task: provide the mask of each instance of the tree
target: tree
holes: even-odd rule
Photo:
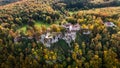
[[[6,63],[11,67],[14,67],[15,65],[15,57],[11,55],[9,55]]]
[[[28,25],[33,27],[35,23],[36,22],[32,19],[29,19],[28,24]]]
[[[117,54],[110,49],[108,51],[104,51],[104,65],[106,68],[110,68],[119,66],[118,59],[116,58],[117,56]]]
[[[53,23],[52,22],[52,20],[50,16],[47,16],[46,18],[46,22],[49,24]]]
[[[52,25],[51,26],[51,30],[54,32],[60,32],[60,27],[58,25],[54,24]]]
[[[43,25],[41,26],[42,32],[46,32],[47,29],[45,25]]]
[[[95,57],[91,58],[90,63],[90,67],[95,68],[100,68],[101,66],[101,57],[100,59],[98,55],[94,55],[94,56]]]
[[[4,40],[0,39],[0,45],[2,45],[3,41]]]
[[[76,24],[77,22],[77,20],[73,17],[69,17],[65,20],[68,21],[69,23]]]

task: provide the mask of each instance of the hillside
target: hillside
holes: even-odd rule
[[[96,8],[88,10],[83,10],[78,12],[82,13],[91,14],[103,16],[110,17],[117,15],[115,16],[119,16],[120,12],[120,7],[105,7],[103,8]]]
[[[81,9],[86,8],[87,9],[97,7],[97,8],[101,7],[112,6],[116,6],[120,5],[120,1],[118,0],[62,0],[59,2],[63,2],[68,5],[65,7],[70,8],[79,8],[77,9],[83,8]]]
[[[106,0],[23,0],[15,2],[0,6],[0,68],[120,68],[120,6],[119,6],[115,4],[119,4],[118,0]]]
[[[51,6],[52,4],[63,3],[66,4],[67,6],[66,6],[68,9],[69,7],[72,8],[72,7],[75,8],[76,7],[76,8],[85,8],[86,5],[88,8],[97,7],[99,6],[99,7],[105,7],[105,6],[118,6],[120,4],[120,0],[28,0],[28,1],[34,1],[39,3],[42,2],[42,3],[50,4]],[[13,2],[22,1],[22,0],[2,0],[0,1],[0,5],[5,5],[5,4],[8,4]],[[23,0],[24,1],[24,0]]]
[[[45,22],[46,18],[50,18],[51,22],[50,23],[53,21],[55,21],[55,17],[58,18],[59,16],[57,12],[55,11],[54,10],[50,5],[44,4],[39,4],[41,3],[38,4],[33,1],[29,1],[23,0],[25,1],[20,1],[6,5],[2,6],[0,6],[0,14],[1,22],[0,20],[1,24],[3,22],[8,23],[12,25],[12,23],[10,22],[12,22],[17,25],[21,26],[28,23],[25,22],[31,18],[35,20],[39,20],[43,21],[44,20]],[[36,16],[37,18],[38,19],[35,18]]]

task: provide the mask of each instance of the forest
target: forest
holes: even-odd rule
[[[95,0],[90,1],[88,0],[22,0],[20,1],[19,1],[0,6],[0,68],[120,68],[120,5],[119,7],[120,1],[118,0],[113,0],[115,1],[110,0],[106,1],[107,0],[99,0],[101,1]]]

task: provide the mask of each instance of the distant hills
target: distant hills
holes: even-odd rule
[[[101,7],[112,6],[116,6],[120,5],[120,0],[26,0],[29,1],[34,1],[40,3],[38,2],[42,2],[48,4],[53,4],[51,5],[55,4],[62,3],[66,4],[66,8],[86,8],[86,7],[90,8],[95,7]],[[18,1],[23,1],[21,0],[0,0],[0,5],[4,5],[7,4]],[[61,4],[60,5],[61,7]]]
[[[67,8],[84,8],[89,7],[87,8],[97,7],[101,7],[112,6],[116,6],[120,5],[120,0],[62,0],[63,2],[67,4]]]
[[[22,1],[20,0],[0,0],[0,5],[3,5],[7,4],[18,1]]]

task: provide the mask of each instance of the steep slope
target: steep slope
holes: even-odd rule
[[[102,8],[97,8],[88,10],[84,10],[78,12],[80,13],[91,14],[102,16],[111,17],[117,15],[115,16],[119,16],[120,12],[120,7],[106,7]]]
[[[37,20],[42,20],[46,21],[46,19],[49,19],[53,21],[57,18],[58,18],[57,12],[52,9],[52,7],[47,4],[37,3],[35,1],[31,1],[23,0],[24,1],[20,1],[6,5],[2,6],[0,6],[0,23],[7,23],[11,24],[13,23],[21,26],[25,24],[27,24],[30,19]]]

